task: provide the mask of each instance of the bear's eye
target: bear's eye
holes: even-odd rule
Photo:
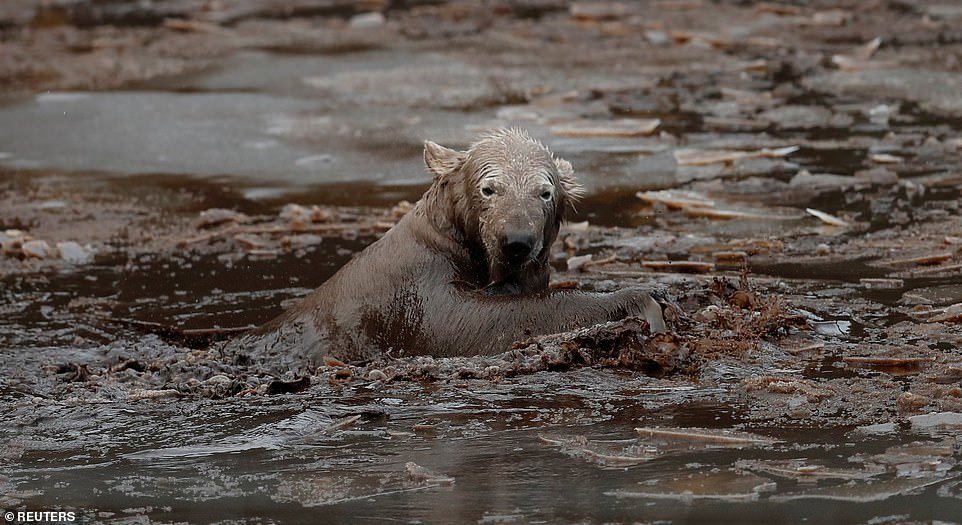
[[[491,196],[495,193],[493,189],[490,187],[483,187],[481,190],[482,195],[486,197],[490,197]]]
[[[545,201],[550,201],[552,197],[552,195],[551,191],[545,191],[539,196]]]

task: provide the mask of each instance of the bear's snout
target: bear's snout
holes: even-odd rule
[[[527,232],[513,232],[505,235],[501,242],[501,250],[505,258],[512,262],[520,262],[526,259],[534,249],[535,237]]]

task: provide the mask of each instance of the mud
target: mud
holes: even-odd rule
[[[962,220],[959,205],[962,128],[958,107],[960,11],[948,2],[591,2],[293,2],[47,2],[15,0],[0,7],[0,422],[0,509],[77,511],[88,523],[215,523],[413,520],[432,522],[764,522],[903,523],[958,522],[962,388]],[[419,160],[424,138],[460,147],[485,127],[520,125],[572,163],[588,192],[551,251],[552,287],[607,291],[638,283],[658,283],[671,289],[681,309],[668,320],[673,333],[652,337],[637,318],[518,342],[495,356],[456,358],[409,357],[349,365],[331,360],[305,376],[221,356],[221,342],[273,317],[314,288],[399,219],[430,181]],[[750,444],[710,446],[733,436],[753,436]]]

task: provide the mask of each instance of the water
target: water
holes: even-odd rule
[[[27,508],[76,508],[93,520],[146,513],[154,520],[214,523],[225,520],[315,522],[399,520],[458,522],[502,519],[515,521],[562,520],[621,521],[643,516],[686,523],[726,522],[733,512],[750,523],[809,521],[843,522],[905,512],[908,505],[926,510],[914,515],[923,519],[952,520],[956,514],[930,487],[917,494],[861,505],[823,500],[772,502],[764,492],[758,502],[656,500],[615,497],[614,491],[635,491],[689,471],[726,471],[739,459],[805,458],[851,468],[846,456],[881,450],[893,442],[890,438],[850,441],[851,436],[810,430],[765,429],[771,434],[789,439],[787,443],[754,450],[681,452],[628,468],[608,468],[566,455],[538,438],[544,434],[583,434],[595,439],[635,439],[634,425],[730,425],[712,416],[712,407],[693,405],[682,415],[660,410],[639,414],[551,396],[554,388],[586,388],[584,381],[599,378],[591,372],[568,375],[550,374],[492,385],[424,387],[409,384],[375,389],[318,387],[310,395],[205,402],[145,403],[117,406],[87,407],[60,407],[49,422],[49,410],[27,408],[16,410],[5,433],[27,447],[20,457],[6,457],[18,466],[8,478]],[[413,481],[405,468],[407,461],[454,479],[453,485]],[[794,493],[815,485],[771,477],[775,494]],[[645,403],[646,395],[615,396],[606,403],[614,406]],[[336,424],[351,415],[361,415],[355,424],[339,429]],[[540,401],[525,402],[516,397],[519,388]]]
[[[795,97],[854,117],[855,125],[795,129],[772,123],[761,134],[708,130],[703,118],[719,94],[701,92],[697,63],[689,83],[650,80],[665,70],[599,72],[599,88],[565,100],[501,100],[502,92],[560,82],[564,73],[493,44],[485,67],[529,68],[491,89],[480,67],[438,44],[334,53],[238,51],[201,73],[143,82],[119,92],[49,92],[0,106],[0,197],[11,212],[0,215],[0,229],[21,228],[41,238],[90,240],[101,250],[93,263],[77,266],[6,258],[0,282],[0,496],[0,507],[33,510],[76,509],[86,522],[256,523],[261,522],[482,522],[848,523],[958,520],[958,429],[911,429],[911,392],[952,413],[959,358],[957,330],[918,322],[911,293],[939,308],[958,301],[959,273],[905,275],[901,286],[884,290],[860,286],[860,280],[916,271],[877,264],[904,249],[925,253],[954,247],[924,243],[959,231],[938,230],[957,214],[958,187],[930,177],[956,168],[954,152],[927,153],[911,135],[932,128],[944,137],[954,120],[891,120],[891,140],[845,99]],[[418,197],[430,181],[421,164],[422,139],[462,148],[481,127],[521,124],[574,164],[589,191],[572,220],[638,230],[588,233],[574,238],[580,253],[614,253],[635,272],[641,259],[694,259],[744,243],[759,294],[784,296],[794,310],[840,330],[793,334],[825,346],[793,353],[770,341],[748,352],[709,346],[701,369],[654,378],[633,370],[599,366],[486,380],[376,381],[321,371],[300,394],[201,397],[167,389],[165,366],[185,362],[202,349],[138,322],[180,330],[241,327],[267,321],[327,278],[374,238],[329,237],[309,248],[258,258],[219,241],[180,245],[200,211],[217,207],[272,218],[286,202],[352,207],[358,216]],[[714,221],[644,206],[634,192],[662,188],[695,189],[733,206],[808,207],[853,218],[865,228],[826,232],[810,218],[787,221]],[[777,444],[731,449],[677,448],[627,467],[599,461],[599,451],[626,455],[647,444],[634,429],[652,427],[738,429],[777,439]],[[869,147],[880,141],[907,164],[892,168],[930,188],[923,196],[897,185],[819,191],[785,186],[799,169],[848,177],[869,166]],[[669,137],[565,138],[550,135],[552,118],[608,118],[609,112],[624,118],[662,118]],[[773,147],[798,143],[805,147],[788,158],[683,170],[671,154],[676,147]],[[884,470],[865,479],[793,479],[753,470],[738,462],[798,459],[828,469]],[[842,357],[894,350],[933,357],[933,363],[900,372],[848,365]],[[643,280],[663,279],[689,304],[704,308],[704,278],[645,273]],[[785,78],[724,73],[717,82],[769,91]],[[750,496],[700,499],[684,492],[687,476],[707,476],[715,495]],[[895,461],[888,449],[919,442],[949,450]],[[600,288],[622,285],[630,279],[590,273],[564,276]],[[672,48],[663,64],[676,71],[697,48]],[[195,374],[201,383],[226,372],[198,356]],[[626,94],[604,82],[631,81],[633,73],[648,86]],[[587,439],[585,450],[545,443],[552,436]],[[75,383],[68,380],[79,363],[104,378]],[[894,432],[861,432],[858,426],[891,422]],[[790,240],[787,252],[765,252],[765,241]],[[836,489],[836,494],[801,500],[810,491]],[[425,96],[423,89],[440,87],[449,95]],[[822,243],[830,245],[832,257],[818,255]],[[424,77],[412,80],[400,63]],[[541,118],[511,118],[533,110]],[[652,486],[672,494],[653,497]]]

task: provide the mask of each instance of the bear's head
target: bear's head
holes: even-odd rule
[[[450,217],[465,242],[480,248],[488,268],[488,284],[492,285],[516,278],[534,267],[543,268],[546,278],[548,252],[557,235],[565,214],[582,194],[582,188],[575,178],[571,164],[552,155],[544,145],[517,129],[501,129],[485,133],[465,151],[456,151],[429,141],[425,142],[424,159],[428,168],[436,177],[433,188],[444,188]]]

